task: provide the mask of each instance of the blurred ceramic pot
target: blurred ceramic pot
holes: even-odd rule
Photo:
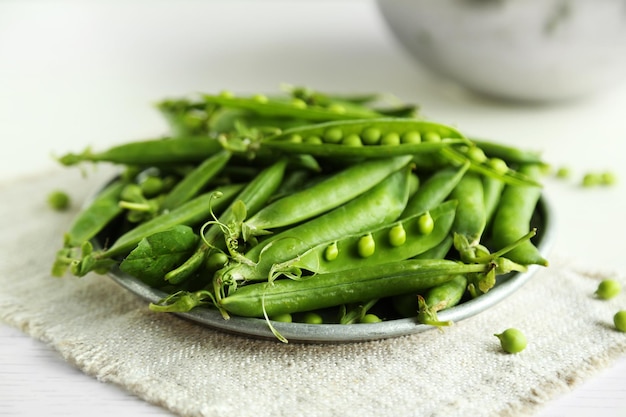
[[[570,99],[585,96],[606,89],[626,79],[626,0],[377,0],[378,9],[392,34],[423,66],[474,91],[501,98],[529,101],[549,101]]]

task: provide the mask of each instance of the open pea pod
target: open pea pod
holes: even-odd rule
[[[438,245],[448,236],[454,221],[457,205],[456,200],[450,200],[436,207],[428,212],[419,213],[368,232],[351,235],[334,241],[320,244],[311,249],[298,258],[293,266],[313,272],[320,273],[325,273],[360,267],[372,266],[380,264],[408,259],[418,255]],[[429,216],[432,221],[432,228],[423,229],[423,216]]]
[[[378,118],[353,120],[334,121],[293,128],[263,139],[258,145],[261,149],[265,148],[290,153],[329,157],[384,157],[422,153],[435,152],[450,145],[462,143],[471,143],[458,130],[452,127],[429,121],[415,119],[393,118]]]
[[[320,121],[353,119],[372,118],[381,117],[381,114],[364,106],[350,103],[344,103],[341,105],[334,105],[328,106],[308,104],[302,100],[297,99],[287,100],[279,98],[269,98],[262,95],[258,95],[250,97],[236,97],[225,94],[220,95],[204,95],[203,98],[206,103],[214,104],[229,108],[245,110],[264,116],[275,117],[284,117],[312,121]]]

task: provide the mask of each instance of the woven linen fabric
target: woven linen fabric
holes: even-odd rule
[[[145,302],[104,276],[92,274],[82,278],[49,276],[50,266],[75,213],[86,196],[101,185],[107,170],[82,176],[75,170],[64,170],[0,185],[1,216],[0,319],[57,349],[69,363],[100,380],[119,385],[138,396],[182,416],[343,416],[383,415],[406,416],[496,416],[529,415],[550,400],[611,363],[626,350],[626,336],[613,329],[612,315],[626,304],[626,294],[605,302],[592,296],[600,279],[611,274],[572,265],[561,257],[551,256],[552,266],[541,270],[514,294],[488,310],[445,329],[377,341],[334,344],[286,344],[228,334],[167,314],[150,312]],[[529,341],[528,348],[516,356],[503,353],[494,334],[512,326],[523,330]],[[75,201],[72,211],[57,213],[46,206],[45,197],[54,187],[68,190]],[[612,274],[623,281],[625,276]]]

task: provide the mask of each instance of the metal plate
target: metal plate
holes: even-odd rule
[[[313,343],[325,343],[356,342],[389,338],[422,332],[433,328],[433,326],[419,324],[415,318],[403,318],[374,323],[345,325],[339,324],[316,324],[272,322],[273,326],[290,342]],[[502,301],[520,288],[542,267],[532,264],[525,273],[511,273],[498,277],[496,284],[489,292],[479,297],[464,302],[452,308],[439,312],[438,316],[441,320],[457,322],[482,312]],[[219,330],[249,337],[277,340],[264,319],[235,317],[225,320],[216,309],[199,307],[187,313],[172,313],[189,320]],[[542,255],[546,257],[552,245],[555,232],[552,209],[543,196],[539,202],[532,222],[540,232],[536,243]],[[109,276],[123,287],[147,301],[155,303],[169,294],[148,286],[139,280],[123,272],[116,267],[109,272]]]

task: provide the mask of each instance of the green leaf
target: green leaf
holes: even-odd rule
[[[141,240],[133,251],[124,259],[120,265],[121,270],[141,280],[150,286],[157,287],[165,284],[164,276],[168,272],[183,263],[193,253],[199,238],[189,226],[179,225],[165,231],[154,234]]]

